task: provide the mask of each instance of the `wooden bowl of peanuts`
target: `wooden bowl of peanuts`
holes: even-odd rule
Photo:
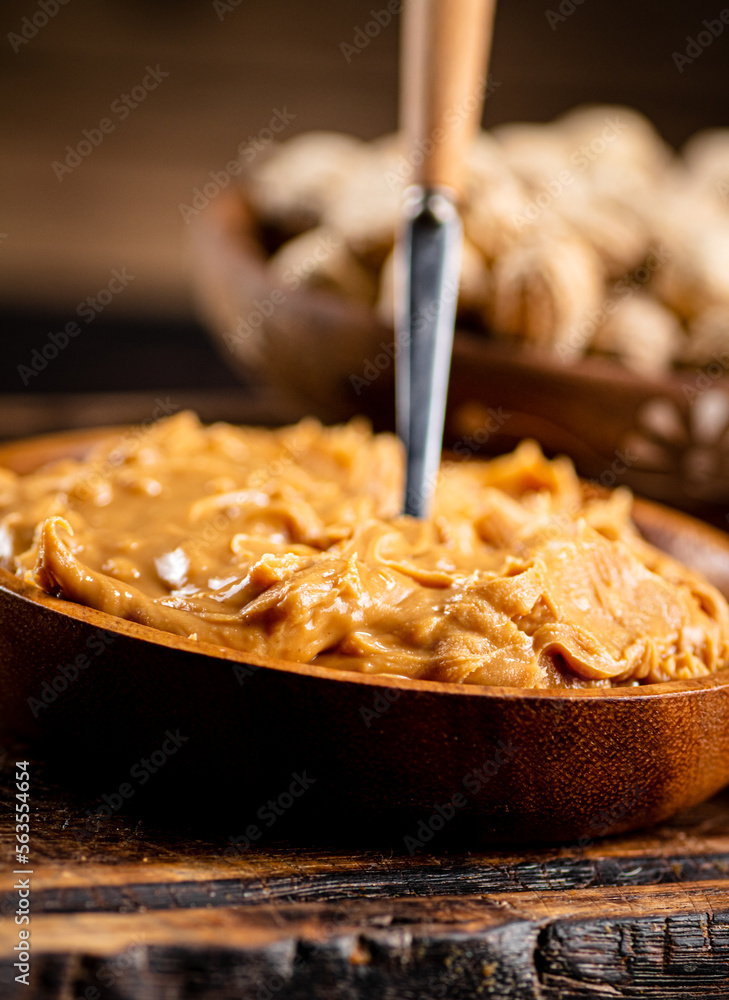
[[[722,519],[729,499],[729,162],[729,129],[697,133],[677,156],[640,113],[620,106],[579,107],[549,124],[509,124],[479,135],[471,155],[463,216],[465,236],[451,380],[445,444],[461,454],[502,451],[524,436],[536,437],[549,452],[567,451],[582,474],[609,487],[623,482],[644,495]],[[313,132],[272,147],[245,170],[240,188],[222,192],[193,220],[193,274],[200,312],[230,366],[277,389],[299,409],[333,421],[364,411],[379,426],[392,425],[394,364],[399,348],[393,336],[393,248],[401,197],[414,169],[397,134],[366,143],[339,133]]]

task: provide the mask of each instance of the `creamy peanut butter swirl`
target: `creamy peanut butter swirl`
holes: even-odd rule
[[[275,431],[218,424],[204,428],[192,413],[183,413],[160,422],[138,437],[116,436],[101,442],[85,461],[62,460],[23,477],[0,469],[0,559],[2,566],[48,592],[131,621],[243,651],[360,672],[474,684],[535,688],[640,683],[704,676],[724,666],[729,658],[729,607],[714,586],[642,540],[630,521],[630,494],[621,488],[605,498],[586,494],[567,459],[547,461],[534,443],[525,442],[513,454],[488,462],[445,463],[441,470],[432,517],[423,523],[400,515],[404,459],[395,437],[371,434],[364,422],[326,429],[312,419]]]

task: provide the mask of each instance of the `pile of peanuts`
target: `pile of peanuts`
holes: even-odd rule
[[[465,234],[458,304],[458,325],[493,337],[504,338],[567,363],[590,353],[609,356],[643,375],[659,375],[672,367],[706,365],[729,346],[729,129],[698,132],[676,155],[642,114],[622,106],[579,107],[548,124],[507,124],[479,134],[469,157],[462,213]],[[327,289],[372,307],[386,324],[392,325],[394,306],[393,249],[405,189],[414,179],[419,153],[407,150],[399,134],[367,142],[340,133],[310,132],[273,147],[269,155],[246,170],[243,192],[260,224],[279,235],[266,266],[274,283],[295,272],[306,287]]]

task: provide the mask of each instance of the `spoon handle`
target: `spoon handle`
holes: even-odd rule
[[[408,0],[403,9],[403,28],[401,48],[401,129],[406,136],[411,182],[427,188],[448,187],[458,199],[462,193],[466,157],[480,123],[483,100],[488,86],[487,69],[496,0]]]
[[[456,207],[462,191],[466,155],[479,123],[483,97],[486,91],[485,61],[490,41],[495,0],[409,0],[404,13],[402,75],[402,123],[408,142],[407,161],[415,187],[408,194],[403,228],[396,250],[396,333],[398,352],[396,383],[398,432],[407,450],[405,513],[417,517],[427,517],[440,461],[460,269],[462,230]]]

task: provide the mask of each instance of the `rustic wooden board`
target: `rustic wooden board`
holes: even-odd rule
[[[28,751],[6,750],[0,780],[0,858],[0,997],[77,998],[265,998],[274,997],[417,998],[505,997],[524,998],[657,997],[729,997],[729,795],[724,794],[661,827],[611,840],[522,852],[438,853],[385,853],[367,847],[365,834],[358,850],[262,841],[245,850],[233,846],[228,832],[217,831],[208,837],[155,828],[139,817],[88,818],[79,794],[49,784],[42,763],[32,763],[31,875],[14,876],[13,761]],[[31,878],[31,989],[15,982],[17,878]]]

